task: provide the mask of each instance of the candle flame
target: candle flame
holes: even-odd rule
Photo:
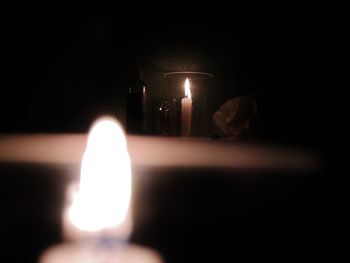
[[[80,185],[79,190],[73,194],[72,204],[68,212],[69,219],[74,226],[81,230],[90,231],[98,231],[103,229],[114,228],[124,223],[127,217],[128,213],[131,196],[131,174],[130,159],[127,150],[127,145],[124,133],[119,124],[113,118],[102,118],[95,123],[90,131],[86,149],[82,159]]]
[[[184,88],[185,86],[185,97],[189,98],[190,100],[191,98],[191,96],[190,83],[188,78],[186,78]]]

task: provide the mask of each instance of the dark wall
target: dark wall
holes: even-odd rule
[[[112,113],[125,122],[125,96],[132,68],[137,65],[143,72],[153,98],[163,96],[164,82],[163,73],[180,70],[198,70],[212,73],[209,107],[211,114],[228,99],[238,95],[255,95],[258,102],[261,124],[266,138],[277,141],[306,143],[314,140],[314,144],[323,138],[324,100],[333,80],[331,57],[334,47],[335,37],[333,17],[338,14],[330,9],[244,9],[212,4],[191,5],[187,4],[168,7],[152,6],[106,8],[66,6],[30,6],[20,10],[16,7],[7,7],[3,33],[5,45],[3,63],[5,67],[1,100],[1,132],[25,131],[86,131],[94,118],[103,113]]]

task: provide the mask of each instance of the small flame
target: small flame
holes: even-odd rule
[[[191,98],[191,96],[190,83],[188,78],[186,78],[185,83],[185,97],[189,98],[190,100]]]
[[[124,133],[119,124],[113,118],[104,118],[97,121],[92,128],[88,138],[87,147],[82,159],[80,186],[78,191],[74,193],[71,207],[68,212],[69,219],[74,226],[81,230],[90,231],[97,231],[108,228],[114,228],[123,224],[127,218],[131,196],[131,174],[130,159],[127,150],[127,145]]]

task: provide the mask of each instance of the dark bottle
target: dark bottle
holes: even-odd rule
[[[147,132],[146,122],[147,100],[147,88],[143,80],[143,76],[139,70],[135,70],[132,75],[132,78],[129,84],[127,96],[126,109],[126,127],[127,133],[132,134],[146,134]]]

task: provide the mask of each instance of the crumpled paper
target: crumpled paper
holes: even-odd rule
[[[240,96],[231,99],[225,102],[213,115],[213,120],[225,137],[230,140],[236,140],[247,134],[251,131],[251,121],[256,117],[257,113],[257,105],[254,97],[250,96]]]

